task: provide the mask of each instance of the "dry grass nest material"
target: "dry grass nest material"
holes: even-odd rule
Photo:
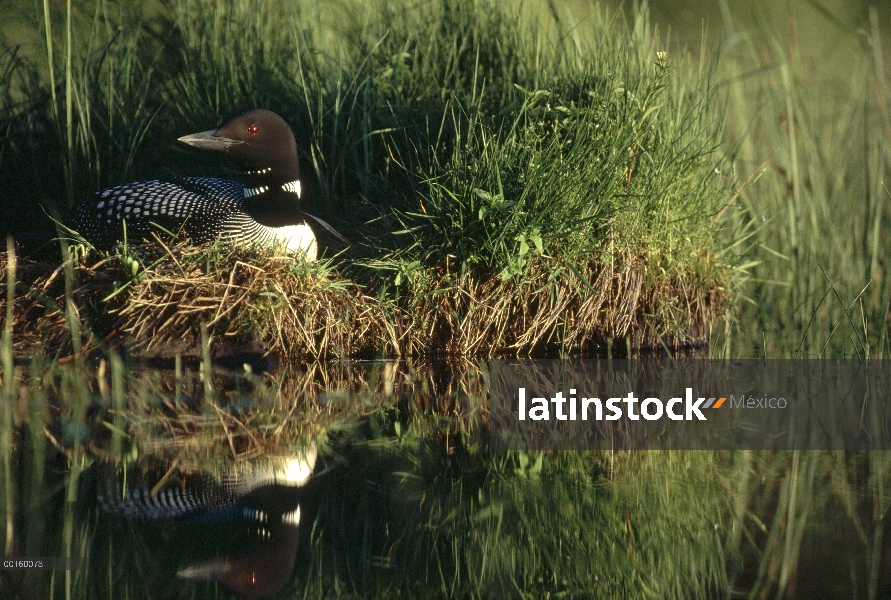
[[[607,266],[590,264],[555,278],[553,268],[539,260],[530,264],[524,279],[483,278],[472,273],[460,275],[434,271],[410,289],[401,288],[397,298],[374,296],[374,291],[344,277],[334,268],[318,263],[310,264],[267,250],[237,246],[194,247],[183,242],[175,245],[149,244],[131,247],[128,255],[92,256],[63,266],[19,260],[13,330],[14,352],[21,357],[40,347],[63,354],[72,347],[66,308],[66,266],[73,275],[70,291],[86,350],[123,340],[134,352],[151,352],[164,345],[200,347],[201,331],[205,327],[212,347],[224,339],[240,341],[255,333],[277,354],[289,359],[379,355],[400,356],[447,355],[488,358],[499,355],[532,355],[557,352],[586,353],[602,348],[608,340],[631,340],[633,346],[681,346],[706,339],[713,320],[727,311],[725,287],[680,274],[648,283],[645,264],[630,254],[616,258]],[[8,278],[8,256],[0,254],[4,289]]]

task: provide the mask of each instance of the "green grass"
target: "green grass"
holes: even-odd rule
[[[727,124],[735,177],[753,180],[741,193],[736,212],[764,221],[754,242],[753,255],[759,262],[746,293],[750,301],[741,308],[737,333],[728,338],[727,356],[750,355],[776,357],[887,357],[889,289],[887,276],[889,200],[887,177],[891,163],[888,152],[891,130],[887,107],[891,98],[886,21],[876,6],[845,13],[820,12],[816,2],[784,19],[773,19],[758,9],[750,27],[728,13],[725,27],[728,43],[718,60],[728,93]],[[795,33],[803,27],[836,43],[821,53],[812,51]]]

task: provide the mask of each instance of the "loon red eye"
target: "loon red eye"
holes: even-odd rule
[[[259,127],[255,124],[253,124],[248,127],[248,132],[249,134],[254,135],[258,133],[259,129]]]

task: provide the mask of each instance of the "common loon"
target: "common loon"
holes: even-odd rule
[[[216,129],[181,137],[178,141],[186,145],[228,156],[243,173],[244,182],[204,177],[184,177],[167,182],[158,180],[131,183],[97,192],[76,204],[66,224],[97,248],[109,249],[125,238],[132,240],[148,238],[155,225],[170,231],[184,230],[194,243],[202,243],[220,239],[268,245],[281,244],[290,252],[303,252],[308,260],[316,260],[320,240],[335,238],[345,245],[349,243],[326,222],[300,210],[300,170],[295,138],[288,124],[274,111],[251,109],[232,116]]]
[[[254,529],[249,541],[240,545],[236,552],[191,564],[179,570],[178,577],[217,581],[233,592],[250,597],[264,597],[277,593],[289,580],[295,564],[299,534],[300,506],[305,486],[313,476],[317,453],[314,446],[302,453],[279,457],[262,457],[232,470],[218,480],[208,475],[180,476],[180,483],[169,484],[153,494],[151,481],[122,483],[115,469],[100,480],[97,497],[100,506],[107,512],[144,520],[165,521],[173,520],[188,523],[247,525]]]

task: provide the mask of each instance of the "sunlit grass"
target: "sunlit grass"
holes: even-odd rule
[[[738,329],[743,338],[732,336],[728,356],[808,357],[829,356],[884,358],[888,356],[888,247],[889,193],[886,179],[891,165],[887,151],[891,137],[888,40],[884,38],[878,8],[871,7],[856,26],[805,10],[787,20],[772,20],[756,9],[758,27],[744,28],[727,13],[724,25],[727,43],[719,59],[720,71],[727,79],[728,98],[727,125],[737,177],[753,179],[741,192],[738,211],[761,222],[753,256],[761,263],[752,270],[753,280],[745,293],[751,301],[742,307]],[[839,56],[850,62],[833,57],[836,72],[814,71],[795,33],[797,24],[807,17],[816,18],[839,43]]]

